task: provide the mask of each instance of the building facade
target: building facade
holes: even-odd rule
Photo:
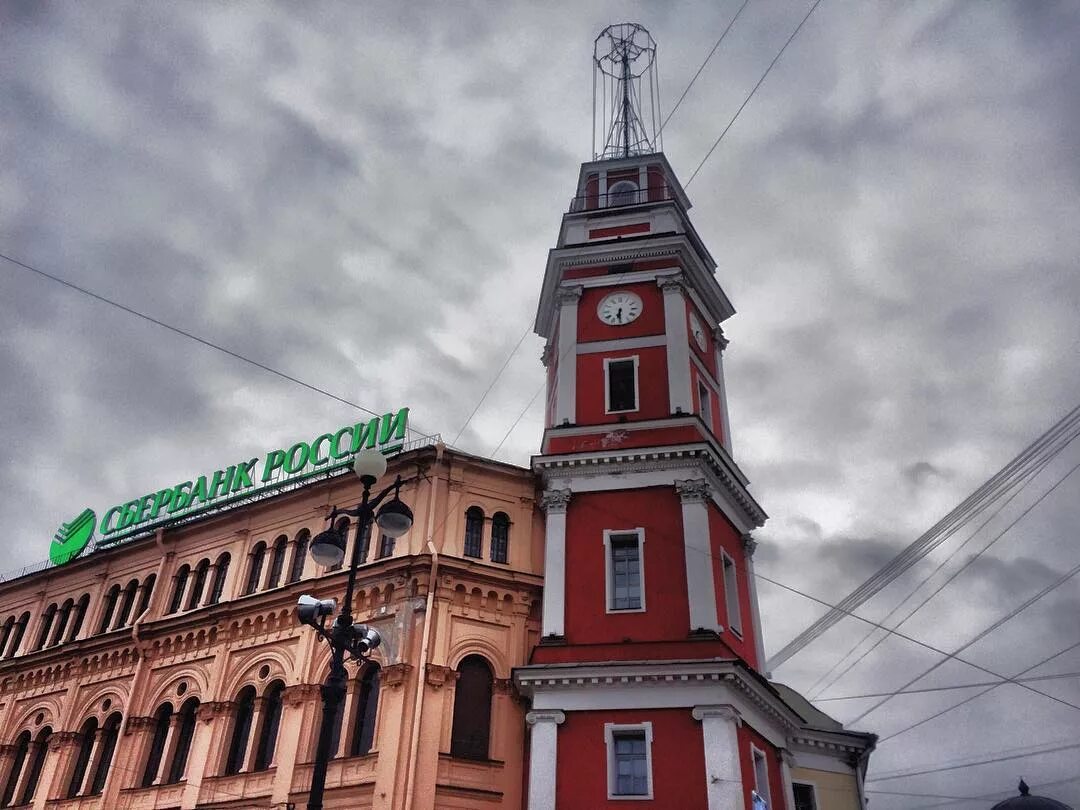
[[[162,808],[302,808],[311,777],[320,713],[319,686],[328,670],[329,652],[313,631],[296,623],[294,607],[302,592],[341,600],[347,572],[321,569],[307,552],[310,538],[325,528],[330,508],[358,502],[361,483],[349,471],[209,517],[180,522],[144,538],[0,585],[2,657],[0,661],[0,806],[63,810]],[[522,807],[525,710],[512,691],[511,671],[525,661],[538,638],[543,532],[530,471],[436,447],[413,450],[391,459],[390,474],[424,475],[401,491],[416,515],[413,529],[402,538],[366,537],[354,614],[380,631],[384,640],[367,666],[353,672],[327,780],[326,807],[415,808]]]

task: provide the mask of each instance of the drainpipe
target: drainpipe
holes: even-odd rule
[[[167,553],[163,542],[164,528],[158,528],[155,534],[155,543],[160,553],[160,560],[155,577],[154,590],[151,595],[146,608],[133,622],[131,629],[131,636],[138,658],[132,680],[128,699],[122,710],[122,719],[120,727],[121,736],[123,736],[132,713],[132,708],[137,699],[141,678],[144,668],[146,657],[139,631],[142,623],[154,607],[157,595],[163,586],[162,579],[167,559]],[[120,769],[110,768],[102,793],[104,807],[116,807],[117,801],[117,790],[109,790],[115,785],[119,784],[116,774]]]
[[[411,810],[415,788],[416,768],[419,747],[426,671],[431,637],[432,617],[439,562],[439,554],[433,542],[435,504],[437,487],[435,478],[431,483],[426,532],[426,545],[431,555],[431,563],[419,662],[417,669],[417,678],[409,756],[407,760],[406,789],[404,808]],[[445,446],[440,442],[436,447],[436,463],[441,462]]]

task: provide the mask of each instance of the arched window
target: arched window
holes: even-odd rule
[[[451,741],[451,755],[462,758],[484,760],[488,758],[489,747],[493,676],[491,669],[486,660],[478,655],[470,655],[463,659],[457,669],[459,676],[456,686]]]
[[[30,760],[28,764],[29,769],[23,790],[17,803],[23,805],[30,804],[33,800],[48,752],[48,744],[52,731],[50,727],[46,726],[39,732],[34,740],[30,745]]]
[[[133,579],[125,586],[116,623],[116,627],[122,627],[128,625],[132,619],[131,614],[139,585],[138,581]]]
[[[2,629],[0,632],[0,657],[4,657],[9,639],[15,626],[15,620],[13,616],[10,616],[5,622]]]
[[[464,556],[482,558],[482,543],[484,519],[484,512],[479,506],[472,506],[466,512],[464,551]]]
[[[273,761],[282,711],[282,695],[286,685],[281,681],[275,681],[269,685],[264,697],[261,726],[253,770],[258,771],[269,769]]]
[[[503,563],[508,563],[508,548],[510,523],[509,516],[503,512],[498,512],[493,515],[492,522],[492,532],[490,554],[492,562]]]
[[[231,560],[231,556],[227,553],[224,553],[217,559],[210,600],[210,604],[218,604],[223,594],[226,578]]]
[[[307,529],[303,529],[297,535],[294,545],[294,549],[287,583],[293,583],[298,581],[302,578],[306,560],[310,535]]]
[[[140,597],[134,613],[132,617],[132,621],[136,620],[148,609],[150,600],[156,583],[156,574],[150,574],[142,584]]]
[[[98,725],[96,718],[89,718],[79,730],[79,750],[72,773],[67,792],[67,798],[73,798],[79,795],[82,787],[93,750]]]
[[[196,726],[196,717],[199,704],[198,698],[191,696],[181,707],[179,713],[180,718],[175,749],[166,782],[172,784],[179,782],[185,775],[189,753]]]
[[[355,756],[369,753],[373,745],[380,687],[380,669],[378,663],[370,662],[365,666],[359,680],[359,692],[354,711],[353,728],[353,736],[350,746],[350,755]]]
[[[105,604],[101,620],[96,633],[103,633],[109,631],[121,589],[119,584],[116,584],[107,591]]]
[[[73,606],[73,600],[69,599],[63,603],[58,612],[57,618],[49,645],[51,646],[64,642],[64,633],[67,628]]]
[[[34,649],[39,650],[45,646],[58,606],[54,603],[48,606],[43,616],[40,630],[36,645]]]
[[[613,184],[608,190],[608,207],[628,205],[638,201],[638,186],[631,181],[623,180]]]
[[[121,712],[115,712],[106,719],[102,727],[102,733],[99,748],[98,761],[93,780],[89,793],[97,795],[103,791],[115,751],[118,739],[122,717]]]
[[[14,657],[18,652],[30,619],[30,614],[28,611],[23,613],[19,620],[15,626],[12,638],[10,642],[8,653],[8,657]]]
[[[16,740],[14,753],[12,759],[11,769],[2,795],[0,795],[0,807],[9,807],[13,801],[18,782],[26,762],[31,740],[31,734],[28,730],[21,733]]]
[[[366,563],[369,555],[372,529],[372,520],[366,520],[362,528],[359,537],[359,542],[361,543],[359,563]]]
[[[244,590],[244,595],[254,594],[258,588],[264,564],[266,550],[266,546],[265,542],[259,541],[253,549],[250,556],[248,574]]]
[[[157,777],[164,751],[173,712],[172,704],[164,703],[155,714],[155,729],[146,765],[141,782],[141,787],[148,787],[152,785]]]
[[[331,566],[326,570],[331,571],[342,570],[345,559],[349,559],[348,536],[349,538],[350,521],[346,516],[338,520],[335,524],[335,531],[345,538],[345,554],[342,561]]]
[[[235,703],[232,732],[225,768],[225,774],[230,775],[239,773],[244,764],[244,760],[250,735],[254,709],[255,691],[254,686],[246,686],[238,694]]]
[[[199,607],[203,596],[206,585],[210,563],[209,559],[204,559],[199,562],[194,570],[194,576],[191,590],[187,602],[187,610],[191,610]]]
[[[181,566],[174,578],[174,589],[170,601],[167,613],[172,614],[180,610],[184,594],[190,574],[190,566],[186,564]]]
[[[287,548],[287,537],[283,535],[277,538],[273,544],[272,551],[270,569],[267,586],[268,589],[277,587],[280,583],[282,574],[284,567]]]

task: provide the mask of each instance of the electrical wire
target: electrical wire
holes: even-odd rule
[[[1074,750],[1080,748],[1080,743],[1071,743],[1028,753],[1014,754],[1003,756],[997,756],[962,765],[952,765],[911,771],[901,774],[883,777],[875,777],[866,779],[867,784],[890,780],[952,771],[977,766],[1021,759],[1069,750]]]
[[[809,18],[820,4],[821,0],[816,0],[785,42],[757,82],[696,168],[684,186],[684,188],[688,188],[716,148],[725,136],[785,51],[801,30]]]
[[[119,302],[104,296],[0,252],[0,258],[14,265],[48,280],[61,285],[155,325],[253,366],[287,381],[375,417],[380,417],[380,414],[357,403],[302,380],[201,337],[193,333],[172,325]],[[426,435],[423,431],[418,428],[417,432]]]
[[[750,1],[745,0],[728,24],[684,90],[671,110],[660,125],[658,136],[662,135],[664,129],[671,118],[675,113],[704,69],[715,53],[739,17]]]
[[[944,686],[909,689],[896,692],[883,692],[849,695],[821,698],[807,698],[813,703],[831,702],[873,698],[894,695],[904,695],[923,694],[1001,685],[1009,681],[997,680],[948,685]],[[1028,677],[1026,678],[1014,677],[1011,683],[1027,683],[1063,679],[1080,678],[1080,671]]]
[[[500,368],[459,430],[450,444],[451,446],[455,445],[488,396],[531,330],[531,327],[527,327],[511,351],[508,355]]]

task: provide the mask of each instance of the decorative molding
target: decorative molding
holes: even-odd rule
[[[509,678],[493,678],[493,692],[496,694],[513,694],[513,681]]]
[[[565,713],[558,710],[535,710],[529,711],[526,715],[526,722],[529,726],[533,726],[539,723],[553,723],[560,726],[565,720]]]
[[[711,491],[708,482],[704,479],[675,479],[674,484],[682,503],[704,503],[710,500]]]
[[[566,513],[572,494],[570,488],[564,489],[548,489],[543,492],[540,502],[541,508],[547,513]]]
[[[555,347],[550,341],[546,343],[540,358],[542,363],[545,368],[549,366],[555,357]]]
[[[754,540],[751,534],[747,533],[742,536],[743,547],[747,556],[752,559],[758,546],[758,542]]]
[[[695,720],[702,721],[707,718],[714,718],[733,723],[739,728],[742,724],[743,720],[741,715],[735,707],[728,704],[720,705],[703,705],[695,706],[692,710],[692,716]]]
[[[71,731],[60,731],[52,733],[48,739],[48,749],[51,751],[60,751],[66,748],[73,747],[81,742],[82,735],[77,732]]]
[[[157,718],[150,716],[131,716],[127,718],[125,729],[125,733],[129,734],[140,731],[156,727]]]
[[[209,722],[220,716],[226,716],[232,713],[235,708],[235,703],[231,701],[222,701],[218,702],[210,702],[202,703],[198,706],[197,713],[197,718],[205,722]],[[287,687],[286,693],[289,691]]]
[[[583,287],[579,285],[573,286],[560,286],[556,292],[556,302],[561,306],[569,304],[576,304],[581,298],[583,291]]]
[[[426,683],[433,688],[437,690],[441,688],[445,685],[454,683],[459,678],[459,673],[455,670],[451,668],[439,665],[428,663],[426,666]]]
[[[449,490],[454,492],[461,491],[464,487],[464,481],[456,479],[448,479],[447,484]]]
[[[397,663],[382,668],[379,673],[379,679],[382,684],[391,688],[396,688],[401,686],[406,680],[408,675],[413,669],[412,665],[405,663]]]
[[[782,763],[786,765],[790,768],[793,767],[797,767],[797,761],[795,756],[787,749],[781,748],[779,753]]]
[[[682,292],[685,288],[685,276],[681,273],[677,273],[656,278],[656,283],[663,293],[669,293]]]
[[[726,337],[721,326],[716,326],[713,331],[714,342],[721,354],[728,346],[730,342]]]
[[[297,705],[314,699],[320,695],[320,685],[312,683],[297,683],[286,687],[283,693],[283,699],[291,705]]]

